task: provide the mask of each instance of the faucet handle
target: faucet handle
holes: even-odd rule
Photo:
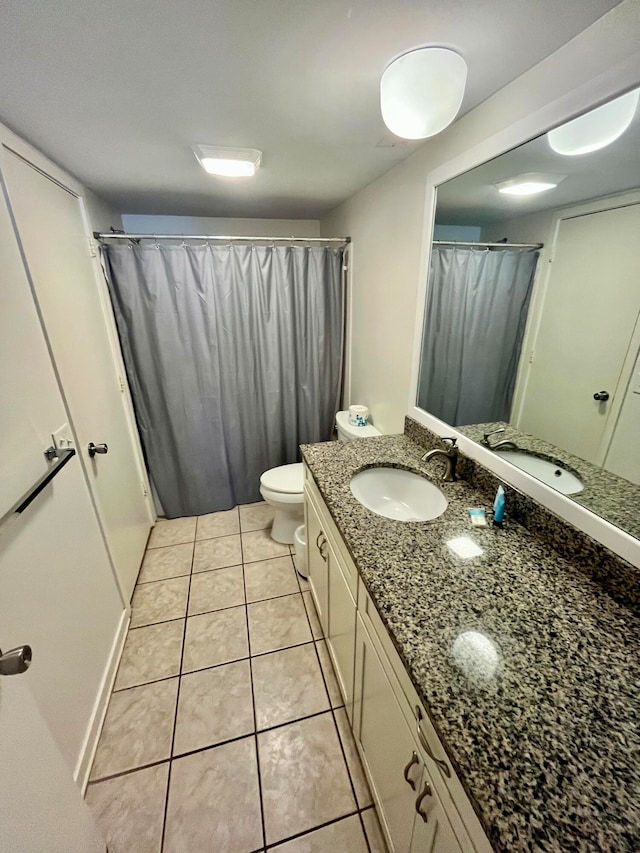
[[[444,442],[448,442],[452,443],[450,449],[457,449],[456,444],[457,446],[457,437],[441,437],[441,441]]]

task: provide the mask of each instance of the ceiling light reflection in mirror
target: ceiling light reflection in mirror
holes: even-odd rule
[[[486,681],[492,680],[499,669],[501,658],[498,647],[495,642],[479,631],[469,630],[458,635],[454,641],[451,649],[454,660],[458,668],[469,678],[473,680]]]
[[[497,437],[483,438],[497,429],[523,453],[554,460],[558,467],[577,472],[583,489],[570,498],[640,539],[640,443],[637,432],[640,412],[640,240],[640,110],[636,109],[625,131],[607,146],[575,158],[555,153],[549,144],[548,132],[438,187],[416,405],[490,449]],[[552,190],[514,199],[495,190],[501,180],[531,174],[567,176]],[[435,342],[444,350],[439,362],[434,353]],[[438,289],[436,275],[444,275],[445,286]],[[637,88],[627,103],[638,103]]]

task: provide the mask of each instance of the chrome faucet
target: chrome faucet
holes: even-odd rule
[[[489,432],[485,432],[482,440],[480,443],[484,446],[492,450],[507,449],[518,451],[520,449],[512,440],[504,440],[492,445],[489,441],[489,437],[496,434],[501,434],[505,432],[505,428],[498,428]]]
[[[452,482],[456,481],[456,467],[458,456],[457,439],[445,437],[441,439],[444,442],[451,442],[450,447],[444,448],[437,448],[429,451],[421,457],[421,461],[428,461],[437,456],[441,456],[445,461],[445,469],[442,477],[442,481],[447,482]]]

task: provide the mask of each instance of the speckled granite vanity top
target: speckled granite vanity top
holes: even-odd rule
[[[302,446],[303,455],[416,688],[424,702],[496,851],[640,851],[640,755],[638,713],[640,619],[637,612],[616,602],[598,585],[518,524],[507,519],[504,527],[470,528],[467,511],[470,506],[490,506],[490,499],[465,482],[439,483],[450,504],[443,515],[431,522],[403,523],[377,516],[359,504],[348,489],[351,475],[365,466],[387,464],[435,474],[436,464],[419,461],[425,449],[404,435]],[[466,535],[483,550],[479,557],[457,557],[446,542]]]
[[[456,427],[458,431],[480,444],[484,433],[503,428],[504,433],[491,439],[493,445],[498,441],[511,440],[522,450],[547,458],[551,457],[558,460],[579,476],[584,485],[584,491],[570,495],[571,499],[584,506],[637,538],[640,538],[640,516],[638,510],[640,499],[640,487],[633,483],[539,438],[518,429],[505,422],[493,422]]]

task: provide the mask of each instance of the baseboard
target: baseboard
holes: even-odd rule
[[[107,710],[129,626],[131,612],[129,606],[123,610],[109,658],[94,706],[91,718],[73,777],[84,795]]]

